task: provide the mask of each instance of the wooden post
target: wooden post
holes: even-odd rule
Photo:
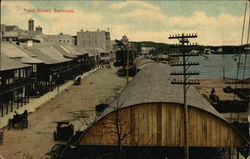
[[[127,75],[126,80],[126,84],[128,84],[129,80],[129,52],[126,48],[127,56],[127,72],[126,77]]]
[[[223,66],[223,80],[225,80],[225,66]]]
[[[182,54],[183,60],[183,69],[184,73],[183,78],[184,85],[183,83],[184,97],[184,139],[185,137],[184,142],[185,140],[184,145],[184,159],[189,159],[189,130],[188,113],[187,96],[187,91],[186,84],[187,80],[186,73],[186,62],[185,53],[183,50]],[[181,44],[184,45],[184,42]],[[184,41],[184,37],[183,40],[181,41]]]
[[[13,102],[14,104],[13,100],[13,96],[11,99],[11,112],[13,112]]]
[[[187,63],[189,57],[192,56],[198,56],[196,55],[190,55],[188,52],[186,56],[186,52],[187,52],[184,48],[182,51],[181,49],[181,55],[172,55],[172,57],[177,57],[182,56],[183,60],[182,63],[176,64],[171,64],[171,66],[183,66],[183,72],[179,73],[174,73],[176,72],[171,73],[171,75],[183,75],[183,81],[172,81],[171,84],[183,84],[183,94],[184,98],[183,100],[184,108],[183,106],[184,128],[184,159],[189,159],[189,114],[187,100],[187,91],[189,87],[189,86],[187,88],[187,85],[191,85],[199,84],[199,82],[193,81],[188,81],[190,75],[199,75],[199,73],[196,73],[188,72],[189,67],[192,65],[200,65],[197,63]],[[183,32],[181,35],[177,34],[169,37],[169,39],[178,39],[180,43],[180,45],[176,45],[182,48],[183,48],[196,45],[189,43],[188,37],[189,38],[197,38],[197,35],[195,34],[186,34],[186,36]],[[187,58],[185,57],[188,56]]]
[[[4,110],[4,106],[3,102],[0,103],[1,105],[0,104],[1,108],[1,115],[3,118]]]
[[[237,148],[237,159],[239,159],[239,150]]]
[[[231,159],[231,147],[229,147],[228,150],[228,159]]]
[[[9,108],[8,110],[9,104],[9,100],[6,104],[6,114],[10,113],[9,112]]]
[[[23,91],[24,91],[22,86],[22,91],[20,99],[21,99],[21,108],[23,105]]]

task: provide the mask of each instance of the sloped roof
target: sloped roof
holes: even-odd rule
[[[1,55],[0,62],[0,71],[4,71],[9,70],[21,68],[29,67],[31,66],[23,63],[22,64],[21,58],[11,58],[2,53],[0,53],[1,54],[0,57]]]
[[[43,63],[45,62],[36,58],[30,57],[24,57],[23,59],[22,57],[22,62],[26,64],[34,64]]]
[[[16,26],[5,26],[5,31],[7,32],[12,31],[16,28],[18,27]]]
[[[66,62],[71,60],[68,59],[63,57],[63,55],[54,48],[52,47],[42,47],[38,49],[41,51],[52,58],[53,59],[59,62]]]
[[[27,57],[30,55],[28,55],[21,50],[16,47],[15,45],[10,43],[6,43],[2,42],[1,45],[1,52],[5,54],[5,55],[10,57],[13,58],[18,58]]]
[[[52,47],[54,48],[58,51],[64,56],[68,58],[73,58],[77,57],[77,56],[73,54],[63,47],[57,45]]]
[[[1,43],[1,53],[10,58],[15,59],[13,58],[19,59],[17,58],[21,59],[19,61],[27,64],[42,63],[44,62],[40,60],[39,60],[35,57],[33,53],[29,53],[29,54],[21,47],[18,46],[14,44],[8,43]]]
[[[4,32],[3,37],[18,37],[18,32],[16,31],[7,31],[9,32]]]
[[[123,90],[119,97],[111,103],[111,107],[108,107],[102,115],[105,115],[115,110],[112,107],[115,107],[117,104],[122,106],[122,108],[139,104],[148,103],[174,103],[183,104],[183,85],[175,85],[171,84],[174,77],[170,75],[172,70],[169,65],[158,63],[154,63],[156,64],[151,64],[146,67],[139,72],[129,83]],[[188,105],[208,112],[224,120],[225,120],[221,115],[221,114],[216,111],[198,92],[195,88],[191,86],[188,90],[187,95],[187,99]]]
[[[59,46],[67,50],[72,54],[77,55],[77,56],[86,54],[86,51],[83,50],[81,51],[78,50],[72,46],[64,44],[62,44]]]
[[[33,54],[35,54],[38,59],[44,61],[45,64],[53,64],[58,63],[58,61],[54,59],[53,59],[49,56],[41,51],[37,48],[31,47],[27,47],[26,49]]]

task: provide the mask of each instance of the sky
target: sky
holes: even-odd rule
[[[183,1],[179,0],[173,1],[169,0],[147,1],[136,0],[128,1],[124,1],[91,0],[71,1],[67,0],[61,1],[52,1],[46,0],[40,1],[36,0],[30,1],[13,1],[5,0],[1,2],[1,24],[10,25],[17,25],[22,29],[28,29],[27,21],[33,17],[36,26],[38,25],[42,27],[45,34],[57,34],[61,33],[76,35],[76,31],[85,30],[94,31],[98,29],[103,30],[109,30],[111,34],[111,39],[120,39],[124,34],[128,37],[130,41],[150,41],[168,43],[177,43],[178,41],[168,39],[170,34],[193,33],[198,33],[198,38],[191,41],[203,45],[239,45],[241,42],[241,38],[246,0],[212,0],[208,1],[202,0],[187,0]],[[54,12],[55,8],[57,10],[71,11],[72,12],[62,13]],[[38,12],[38,9],[45,10],[51,9],[51,12]],[[248,7],[247,14],[249,18],[250,11]],[[35,12],[27,12],[31,10],[35,10]]]

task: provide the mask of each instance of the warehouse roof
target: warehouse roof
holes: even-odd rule
[[[144,57],[142,56],[141,56],[137,58],[136,57],[135,62],[136,68],[139,70],[143,69],[145,67],[150,64],[155,63],[156,62],[152,60]]]
[[[175,85],[171,84],[174,77],[170,75],[172,70],[169,65],[158,63],[154,63],[156,64],[151,64],[146,67],[139,72],[129,83],[123,90],[119,97],[111,103],[111,107],[105,110],[104,115],[109,113],[115,109],[113,108],[117,105],[122,108],[139,104],[148,103],[176,103],[183,104],[183,85]],[[187,99],[188,105],[208,112],[224,120],[220,113],[217,112],[198,92],[195,88],[191,86],[188,90],[187,95]]]

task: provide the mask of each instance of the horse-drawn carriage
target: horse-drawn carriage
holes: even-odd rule
[[[74,133],[74,128],[73,124],[71,124],[68,122],[57,122],[57,127],[55,132],[54,130],[54,140],[57,141],[68,141],[70,137],[72,137]]]
[[[13,119],[9,119],[8,124],[8,129],[17,128],[21,129],[29,127],[28,126],[28,111],[26,110],[23,112],[25,113],[19,114],[16,112],[14,113],[16,113],[13,117]]]

